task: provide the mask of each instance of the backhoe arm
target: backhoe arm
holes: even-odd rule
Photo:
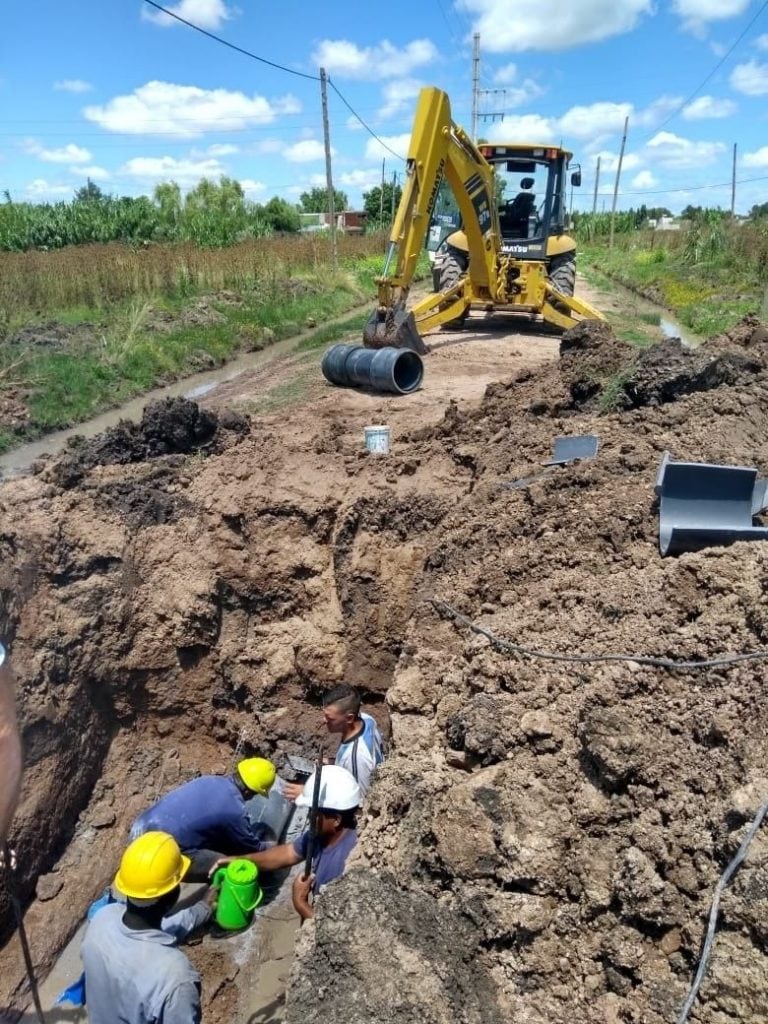
[[[417,262],[425,241],[436,197],[443,177],[448,181],[457,203],[468,242],[472,280],[475,293],[490,292],[500,236],[494,193],[494,171],[465,132],[452,122],[449,98],[444,92],[432,87],[421,89],[407,159],[407,179],[390,236],[384,274],[378,281],[378,305],[364,331],[365,345],[376,348],[388,345],[411,348],[423,353],[426,349],[411,314],[406,313],[405,305]],[[458,288],[446,295],[453,316],[460,315],[468,301],[463,299],[463,289]]]

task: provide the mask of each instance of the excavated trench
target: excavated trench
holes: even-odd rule
[[[442,422],[413,432],[387,461],[373,461],[333,431],[293,444],[277,428],[203,413],[186,404],[149,412],[134,434],[89,442],[0,491],[0,597],[19,675],[28,767],[16,834],[36,960],[46,966],[112,872],[134,813],[160,793],[198,771],[227,770],[235,749],[281,757],[317,747],[321,693],[343,677],[357,683],[393,739],[393,752],[366,804],[360,843],[347,875],[323,896],[314,925],[301,930],[285,1011],[288,1024],[338,1020],[392,1024],[505,1021],[658,1024],[675,1018],[697,964],[712,889],[768,789],[767,672],[760,661],[706,672],[669,672],[632,663],[569,665],[504,655],[438,612],[433,597],[528,648],[580,654],[624,652],[693,659],[768,647],[768,549],[759,542],[660,559],[653,488],[660,456],[768,467],[768,335],[755,319],[690,353],[671,342],[637,355],[597,324],[565,336],[559,361],[490,387],[479,409],[449,406]],[[694,1019],[703,1024],[764,1021],[768,992],[768,838],[759,834],[725,898],[715,951]],[[200,959],[208,1021],[238,1020],[238,966],[219,950]],[[601,436],[598,459],[542,473],[554,435],[591,432]],[[24,987],[15,938],[4,947],[0,1005],[18,1003]]]
[[[123,423],[92,441],[81,443],[3,490],[0,542],[0,632],[8,639],[18,676],[26,760],[25,791],[12,839],[20,854],[20,895],[30,903],[26,919],[39,969],[44,972],[76,928],[87,906],[109,880],[134,814],[164,791],[201,771],[227,771],[237,754],[261,753],[282,764],[287,754],[314,755],[322,733],[320,707],[323,692],[343,678],[358,683],[368,707],[389,734],[389,715],[383,700],[401,651],[428,535],[448,512],[447,502],[426,496],[405,500],[392,493],[357,493],[348,502],[333,488],[274,486],[284,471],[252,446],[248,423],[238,416],[203,412],[192,402],[173,400],[148,407],[140,424]],[[209,998],[206,1020],[229,1020],[237,972],[224,954],[203,955]],[[17,938],[11,937],[4,950],[0,1007],[23,1005],[25,986]],[[8,939],[13,925],[6,893],[0,890],[1,937]],[[265,478],[256,481],[248,468],[259,455]]]

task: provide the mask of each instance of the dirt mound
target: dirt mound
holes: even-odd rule
[[[182,398],[170,398],[148,404],[144,409],[140,423],[124,420],[90,441],[76,439],[64,456],[53,464],[48,471],[51,479],[60,487],[69,488],[76,486],[90,470],[99,465],[123,465],[151,460],[170,455],[191,453],[210,446],[222,428],[242,433],[247,430],[247,423],[243,418],[231,413],[221,419],[211,412],[201,409],[195,402]]]
[[[586,320],[565,332],[561,340],[559,369],[571,399],[571,405],[576,408],[585,408],[593,404],[602,393],[609,381],[617,375],[626,372],[634,364],[637,353],[631,346],[617,339],[607,321]]]
[[[467,919],[426,894],[405,893],[394,877],[359,868],[348,873],[334,888],[333,907],[323,905],[315,918],[311,957],[292,987],[286,1005],[286,1024],[325,1024],[330,1020],[361,1024],[386,1020],[398,1024],[453,1024],[456,1020],[471,1024],[499,1024],[506,1019],[496,1008],[495,982],[478,970],[470,951],[476,947],[481,932]],[[376,929],[370,927],[370,913],[375,906]]]
[[[648,405],[659,405],[697,391],[706,391],[725,385],[732,385],[764,370],[766,365],[761,358],[756,358],[750,349],[737,350],[720,347],[720,351],[706,343],[697,349],[685,348],[679,339],[666,339],[640,353],[628,377],[621,382],[621,392],[616,399],[617,408],[633,408]]]
[[[145,331],[157,333],[170,333],[188,328],[206,327],[215,326],[225,322],[226,316],[214,307],[213,298],[201,297],[188,306],[178,311],[159,309],[151,307],[147,310],[144,327]],[[235,305],[231,301],[226,302],[222,299],[222,304]]]
[[[7,344],[17,346],[23,349],[30,348],[43,348],[55,351],[62,351],[76,344],[89,343],[93,342],[97,335],[97,325],[92,323],[84,322],[76,324],[67,324],[52,320],[30,324],[10,333],[5,340]]]
[[[368,800],[359,858],[371,872],[356,881],[368,915],[355,917],[355,947],[374,943],[382,895],[370,879],[389,871],[417,900],[427,895],[471,925],[464,949],[474,964],[473,993],[491,1017],[542,1024],[663,1023],[675,1018],[695,971],[714,885],[768,791],[766,675],[757,661],[726,670],[666,672],[629,662],[569,664],[499,654],[486,641],[438,615],[427,598],[435,594],[501,636],[534,650],[568,654],[625,653],[696,659],[768,648],[768,618],[763,597],[768,571],[768,544],[741,544],[668,559],[659,558],[653,483],[663,449],[681,458],[768,466],[764,438],[768,425],[768,379],[748,369],[706,391],[673,389],[667,401],[621,413],[531,414],[534,394],[552,396],[562,369],[553,366],[489,388],[480,410],[450,409],[441,425],[413,442],[439,446],[473,466],[474,487],[438,525],[418,591],[426,598],[413,617],[389,691],[395,751]],[[758,1024],[768,995],[765,918],[768,883],[768,844],[759,837],[724,901],[715,952],[696,1012],[702,1024],[718,1024],[727,1017]],[[332,943],[340,964],[354,959],[346,935],[350,909],[340,888],[328,890],[314,940],[308,933],[295,986],[304,994],[304,971],[318,988],[332,983],[330,969],[315,969],[316,952]],[[597,460],[549,472],[518,491],[501,490],[499,484],[542,463],[558,431],[599,433],[602,445]],[[456,1018],[451,994],[441,992],[434,1007],[417,1006],[429,1021]],[[657,382],[680,373],[665,345],[659,358]],[[401,1021],[397,1002],[374,1013],[380,1024]],[[340,1018],[357,1011],[352,992],[333,1008]],[[415,970],[423,984],[440,972],[423,960]],[[579,375],[577,346],[569,354],[573,381]],[[711,356],[681,353],[686,367]],[[590,335],[585,357],[601,350]],[[616,368],[600,358],[591,366]]]

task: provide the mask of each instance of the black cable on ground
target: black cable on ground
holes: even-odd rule
[[[6,874],[8,893],[15,917],[33,1001],[40,1024],[46,1024],[42,1008],[24,923],[21,903],[18,897],[16,885],[16,859],[15,854],[6,843],[3,847],[3,863]]]
[[[759,809],[737,852],[719,879],[713,897],[706,936],[697,971],[686,1001],[676,1020],[676,1024],[686,1024],[706,972],[714,940],[721,896],[728,883],[745,858],[748,849],[768,812],[768,800],[766,800]]]
[[[451,620],[486,638],[495,649],[504,654],[513,654],[530,658],[577,664],[631,662],[643,665],[671,670],[697,670],[713,668],[724,668],[750,661],[768,660],[768,650],[723,656],[700,660],[680,660],[635,654],[570,655],[543,651],[527,647],[499,637],[487,628],[476,623],[443,601],[432,598],[431,603],[441,617]]]

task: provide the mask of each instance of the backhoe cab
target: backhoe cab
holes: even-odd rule
[[[364,329],[364,343],[369,347],[392,345],[427,352],[422,335],[441,325],[460,326],[473,307],[488,312],[509,312],[560,330],[573,326],[581,319],[605,319],[600,312],[574,297],[576,244],[565,232],[565,203],[571,154],[562,148],[542,145],[494,144],[475,145],[463,129],[452,122],[448,95],[432,87],[420,93],[408,155],[406,184],[391,233],[384,274],[378,281],[379,303]],[[418,257],[436,217],[444,207],[441,190],[450,188],[462,227],[447,236],[438,249],[433,267],[436,292],[407,309],[407,299]],[[571,173],[570,184],[580,185],[580,171]]]

